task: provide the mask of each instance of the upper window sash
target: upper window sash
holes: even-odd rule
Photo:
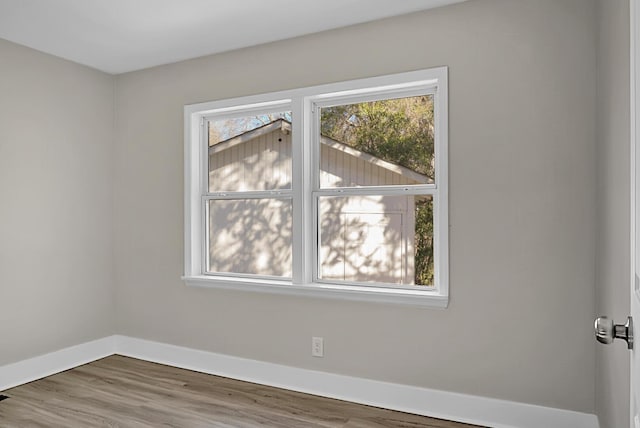
[[[442,106],[438,104],[438,80],[432,80],[413,82],[409,86],[397,85],[391,85],[381,88],[368,88],[362,91],[349,91],[335,92],[331,94],[321,94],[306,98],[311,115],[310,124],[311,135],[309,139],[312,143],[312,156],[313,160],[312,171],[313,192],[346,193],[360,193],[362,188],[374,190],[378,189],[386,194],[398,190],[408,191],[410,189],[420,192],[425,190],[429,193],[438,188],[437,173],[438,166],[437,161],[438,152],[443,151],[437,146],[442,145],[437,129],[441,124],[437,123],[438,111]],[[391,184],[383,185],[339,186],[323,186],[320,179],[322,139],[321,126],[321,112],[323,108],[360,104],[369,102],[416,97],[421,96],[433,96],[434,130],[434,150],[433,157],[435,161],[435,175],[430,183],[396,185]],[[367,156],[371,156],[366,153],[362,153]]]

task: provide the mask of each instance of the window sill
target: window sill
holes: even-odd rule
[[[448,296],[442,295],[435,291],[429,290],[394,289],[379,287],[366,287],[317,283],[307,284],[293,284],[289,281],[263,280],[253,280],[244,278],[226,277],[213,277],[201,275],[197,276],[182,277],[187,286],[257,292],[296,296],[327,298],[343,300],[397,304],[418,307],[425,307],[445,309],[448,305]]]

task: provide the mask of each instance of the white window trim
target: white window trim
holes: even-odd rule
[[[208,287],[292,295],[390,303],[441,308],[447,307],[449,298],[448,237],[448,99],[447,66],[430,69],[230,99],[188,105],[184,107],[185,139],[185,204],[184,281],[189,286]],[[421,186],[434,197],[434,288],[400,288],[370,285],[365,286],[314,281],[313,259],[317,254],[314,241],[314,195],[324,191],[316,189],[306,171],[313,170],[316,160],[314,139],[313,110],[315,106],[354,100],[361,101],[366,97],[377,98],[415,94],[417,90],[434,92],[435,160],[435,183]],[[207,117],[284,108],[291,109],[294,121],[299,120],[302,126],[292,126],[292,158],[303,161],[293,162],[293,186],[286,193],[291,194],[293,202],[293,268],[291,280],[204,273],[204,242],[207,230],[203,207],[203,196],[206,192],[207,148],[206,133],[203,129]],[[366,187],[361,192],[368,193],[375,189]],[[273,197],[281,195],[283,191],[273,191]],[[385,194],[389,188],[375,190]]]

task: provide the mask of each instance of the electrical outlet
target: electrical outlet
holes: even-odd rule
[[[312,337],[312,356],[317,357],[323,357],[324,355],[324,348],[323,337]]]

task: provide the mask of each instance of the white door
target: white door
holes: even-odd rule
[[[633,159],[631,172],[632,176],[632,224],[631,237],[632,245],[631,252],[632,280],[629,281],[630,287],[630,298],[631,304],[630,310],[633,327],[635,327],[635,343],[631,351],[630,386],[630,394],[631,428],[640,428],[640,392],[638,386],[640,386],[640,359],[639,342],[637,337],[640,328],[640,167],[640,136],[633,123],[640,123],[638,114],[638,110],[634,112],[635,119],[632,119],[632,153]],[[638,100],[638,94],[632,95]]]
[[[636,324],[636,331],[640,331],[640,289],[640,107],[640,5],[638,0],[630,0],[631,20],[630,24],[631,36],[630,45],[631,83],[631,203],[632,211],[631,220],[631,255],[632,279],[629,283],[630,287],[630,298],[631,302],[630,313],[633,320]],[[640,428],[640,356],[639,345],[635,344],[631,357],[630,380],[630,427],[635,428]]]
[[[639,111],[635,110],[632,120],[632,155],[633,159],[631,172],[632,176],[632,234],[631,238],[632,244],[631,252],[632,278],[630,282],[630,309],[631,317],[634,324],[636,338],[640,331],[640,135],[634,123],[640,123]],[[640,428],[640,361],[639,340],[636,339],[631,353],[630,384],[630,392],[631,428]],[[640,100],[636,91],[632,95],[636,100]],[[639,76],[635,76],[635,80],[640,82]]]

